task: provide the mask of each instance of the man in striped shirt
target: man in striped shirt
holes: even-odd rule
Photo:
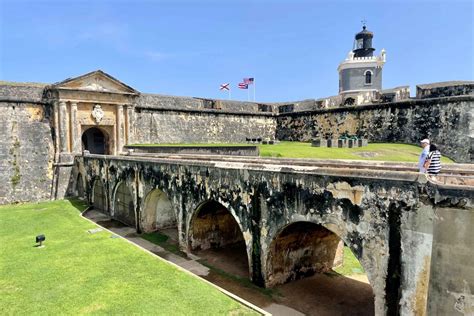
[[[440,172],[441,168],[441,155],[436,145],[432,144],[428,147],[430,147],[428,155],[424,164],[424,167],[429,175],[436,175]]]

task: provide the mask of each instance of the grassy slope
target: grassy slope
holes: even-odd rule
[[[311,147],[311,143],[299,142],[290,142],[284,141],[274,145],[258,145],[260,150],[260,155],[264,157],[304,158],[327,159],[341,159],[364,160],[394,161],[409,162],[418,162],[418,158],[421,152],[421,148],[417,146],[405,144],[379,143],[372,143],[365,147],[353,148],[337,148]],[[161,146],[165,147],[170,146],[199,146],[206,147],[229,146],[243,146],[252,144],[223,144],[137,144],[134,146]],[[452,163],[453,161],[446,157],[442,157],[442,163]],[[375,155],[372,157],[366,157],[371,153]]]
[[[330,159],[343,159],[366,160],[394,161],[417,162],[422,148],[413,145],[403,144],[373,143],[365,147],[353,148],[338,148],[316,147],[311,147],[311,143],[295,142],[282,142],[275,145],[260,145],[260,155],[270,157],[307,158]],[[360,155],[360,153],[372,153],[377,154],[373,157],[365,157]],[[442,160],[445,163],[452,162],[449,158],[443,157]]]
[[[345,246],[344,249],[344,261],[342,266],[335,268],[333,268],[334,271],[340,274],[345,275],[364,274],[364,270],[363,268],[355,256],[347,246]]]
[[[0,207],[0,308],[3,314],[86,314],[90,313],[109,314],[148,314],[193,315],[205,313],[213,315],[238,314],[248,314],[252,312],[209,285],[190,276],[138,249],[120,238],[110,238],[111,234],[105,231],[90,235],[86,230],[97,227],[79,216],[79,210],[66,200],[43,203]],[[41,232],[46,235],[46,248],[34,248],[34,237]]]

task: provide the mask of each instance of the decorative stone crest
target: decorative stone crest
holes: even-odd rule
[[[95,120],[98,125],[103,118],[104,116],[104,113],[100,105],[96,104],[93,109],[91,115],[92,113],[92,116]]]

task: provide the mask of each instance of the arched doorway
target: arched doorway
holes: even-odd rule
[[[360,264],[349,248],[345,247],[339,236],[321,225],[304,221],[290,224],[282,228],[272,241],[267,255],[266,272],[266,285],[272,287],[281,294],[286,305],[308,315],[374,315],[374,295],[373,290]]]
[[[136,223],[134,202],[132,196],[130,189],[127,186],[125,182],[121,182],[118,186],[115,191],[114,200],[114,207],[113,218],[127,225],[132,227],[136,227]]]
[[[96,127],[91,127],[84,131],[81,138],[82,142],[82,149],[87,150],[92,154],[109,154],[108,145],[108,135],[100,129]]]
[[[176,215],[173,208],[171,202],[166,194],[162,191],[158,189],[155,189],[150,192],[146,196],[143,209],[143,213],[141,215],[141,225],[143,232],[149,232],[157,230],[167,229],[172,228],[177,228],[177,224]]]
[[[197,209],[190,224],[188,235],[188,246],[193,253],[205,260],[208,264],[226,272],[241,277],[249,277],[249,266],[246,246],[241,229],[231,213],[226,207],[214,200],[210,200],[201,204]]]
[[[93,200],[92,200],[94,208],[98,210],[103,212],[107,210],[106,197],[105,189],[103,183],[100,179],[96,179],[94,183],[93,190]]]

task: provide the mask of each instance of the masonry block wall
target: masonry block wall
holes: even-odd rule
[[[235,114],[227,113],[206,112],[162,111],[139,110],[140,112],[136,113],[136,122],[134,130],[134,143],[245,143],[246,137],[254,138],[259,137],[266,139],[274,139],[276,127],[274,117],[266,115]]]
[[[353,134],[366,138],[371,142],[394,142],[418,144],[421,138],[429,138],[435,143],[439,145],[443,154],[452,158],[458,162],[472,162],[474,158],[474,98],[470,96],[456,96],[421,100],[415,99],[399,102],[373,105],[344,107],[301,112],[283,113],[277,117],[277,125],[276,138],[280,140],[299,141],[309,141],[313,138],[336,138],[344,134]]]
[[[180,97],[174,97],[159,95],[143,94],[138,98],[135,110],[135,123],[133,127],[134,138],[132,143],[243,143],[247,137],[251,138],[260,137],[264,139],[275,139],[276,122],[272,113],[272,106],[249,102],[216,100]]]
[[[53,177],[53,166],[54,150],[48,109],[42,104],[15,102],[0,102],[0,129],[1,133],[0,142],[0,205],[19,202],[46,200],[51,197],[51,189]]]

